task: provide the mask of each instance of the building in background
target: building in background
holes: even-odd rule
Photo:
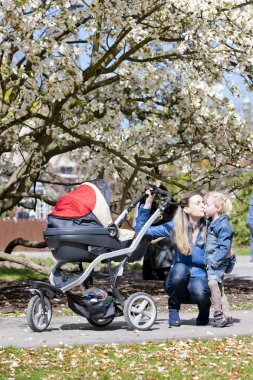
[[[74,186],[71,186],[70,183],[75,183],[79,177],[77,173],[78,171],[78,164],[68,158],[66,154],[53,157],[50,161],[50,171],[52,178],[51,177],[53,184],[49,183],[45,184],[37,181],[35,188],[33,186],[30,190],[30,194],[34,192],[37,194],[47,195],[50,198],[56,201],[62,196],[68,192],[74,189]],[[31,199],[25,199],[18,205],[14,208],[13,217],[15,221],[22,219],[37,220],[46,220],[49,213],[53,207],[49,205],[45,202],[43,200],[30,198]],[[7,219],[12,219],[12,218],[9,212]],[[61,181],[62,185],[58,185]]]
[[[52,207],[45,202],[39,199],[29,198],[22,200],[15,208],[14,206],[13,218],[16,222],[19,220],[23,219],[32,220],[46,220],[48,213],[51,211]],[[38,182],[37,181],[35,188],[33,186],[30,190],[30,194],[34,192],[38,194],[46,195],[46,191],[45,187],[42,183]],[[9,219],[11,218],[6,218]]]

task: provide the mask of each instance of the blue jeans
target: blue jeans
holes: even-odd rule
[[[189,267],[182,263],[176,263],[171,270],[165,281],[165,289],[169,297],[168,304],[169,310],[174,309],[179,311],[181,304],[190,299],[192,302],[197,304],[200,312],[204,312],[210,309],[211,302],[210,299],[210,291],[208,286],[208,282],[207,278],[191,278]]]

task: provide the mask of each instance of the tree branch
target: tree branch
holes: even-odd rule
[[[28,268],[45,275],[48,276],[50,275],[51,271],[50,269],[46,268],[35,263],[30,260],[12,255],[5,253],[0,251],[0,261],[6,261],[14,263],[19,264],[24,267]]]
[[[17,238],[8,243],[7,247],[6,247],[4,252],[10,254],[12,253],[13,249],[17,246],[22,246],[32,248],[46,248],[47,246],[45,241],[41,242],[33,241],[29,241],[22,238]]]

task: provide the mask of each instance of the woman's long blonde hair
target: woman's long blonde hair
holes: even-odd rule
[[[203,196],[200,192],[192,192],[187,196],[180,200],[178,208],[173,219],[175,225],[173,231],[173,235],[172,239],[179,249],[181,253],[187,256],[191,254],[191,247],[189,239],[189,222],[188,217],[184,209],[184,208],[189,206],[189,201],[192,196],[197,195]],[[206,228],[204,225],[201,234],[202,240],[204,245],[206,238]]]

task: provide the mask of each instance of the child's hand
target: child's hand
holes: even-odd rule
[[[232,246],[231,248],[226,257],[226,258],[230,258],[234,256],[234,252]]]

